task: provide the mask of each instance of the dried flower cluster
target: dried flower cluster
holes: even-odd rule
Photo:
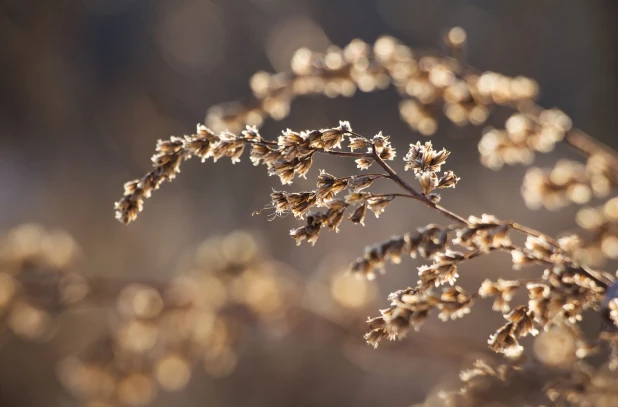
[[[180,169],[181,162],[194,156],[205,160],[212,157],[214,162],[223,157],[230,157],[234,163],[239,160],[247,143],[251,145],[250,159],[256,165],[262,164],[267,166],[269,175],[277,175],[283,184],[291,184],[295,176],[305,177],[311,166],[313,155],[319,153],[358,158],[358,167],[368,167],[372,162],[374,153],[385,159],[392,159],[394,152],[385,137],[379,135],[373,138],[381,141],[382,147],[378,146],[366,139],[366,146],[372,146],[371,151],[367,153],[355,153],[340,151],[341,143],[353,134],[348,122],[341,122],[339,126],[334,128],[301,132],[286,130],[274,142],[263,139],[254,127],[247,127],[240,137],[225,131],[217,135],[206,127],[199,125],[195,134],[183,138],[173,137],[165,141],[160,140],[157,145],[156,153],[152,158],[154,169],[142,178],[125,184],[125,195],[115,206],[117,219],[125,223],[131,222],[143,208],[143,201],[165,181],[173,180]],[[317,200],[315,195],[299,194],[290,197],[297,216],[301,216]],[[322,191],[321,198],[326,198],[341,186],[337,185]],[[356,181],[356,189],[362,189],[362,183],[371,183],[373,179]],[[328,182],[326,175],[321,182]],[[352,144],[353,150],[357,144]]]
[[[467,293],[460,287],[452,287],[445,289],[438,295],[428,291],[424,293],[416,289],[409,288],[392,293],[389,297],[391,303],[390,307],[381,311],[382,316],[368,319],[370,331],[364,337],[370,345],[377,347],[381,339],[387,337],[392,340],[405,335],[410,328],[419,329],[421,325],[426,319],[430,311],[435,308],[439,314],[439,318],[444,321],[460,318],[469,312],[475,296]]]

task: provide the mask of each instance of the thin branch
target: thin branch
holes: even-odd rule
[[[512,230],[515,230],[527,235],[535,237],[543,238],[551,244],[556,247],[560,247],[559,243],[554,239],[547,235],[543,233],[530,228],[512,221],[507,222],[507,224]]]

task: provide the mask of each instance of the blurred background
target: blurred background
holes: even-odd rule
[[[452,26],[462,26],[468,34],[467,61],[478,69],[531,77],[540,84],[539,105],[563,109],[578,127],[611,146],[618,147],[618,3],[610,1],[375,0],[214,0],[59,0],[55,1],[1,0],[0,13],[0,226],[6,230],[26,221],[68,231],[81,246],[86,271],[93,276],[163,280],[177,276],[200,241],[240,229],[252,231],[269,257],[290,266],[304,283],[329,278],[362,253],[364,246],[442,219],[414,202],[393,202],[378,222],[369,214],[364,228],[344,223],[339,234],[323,233],[315,247],[295,245],[287,232],[298,223],[289,217],[268,222],[268,215],[250,215],[267,204],[272,186],[279,189],[278,180],[243,158],[240,164],[187,162],[175,183],[167,184],[146,203],[144,212],[128,227],[114,220],[113,203],[121,197],[123,183],[147,173],[157,139],[191,133],[212,105],[250,96],[248,80],[255,71],[288,71],[292,52],[303,46],[320,52],[331,44],[343,46],[358,37],[370,43],[387,33],[416,48],[440,48],[442,35]],[[437,384],[450,380],[478,353],[485,352],[485,339],[503,322],[486,301],[477,305],[469,317],[447,324],[431,318],[416,339],[384,344],[375,351],[364,345],[365,319],[387,305],[388,292],[415,284],[418,261],[408,260],[371,284],[377,292],[367,302],[347,304],[352,309],[344,346],[321,328],[296,329],[286,336],[255,335],[245,340],[234,373],[217,379],[196,370],[189,386],[179,393],[162,395],[155,403],[181,406],[404,405],[422,402]],[[553,235],[574,228],[575,207],[555,213],[527,210],[519,191],[525,168],[512,166],[495,173],[481,166],[478,157],[479,128],[459,128],[443,120],[432,142],[453,152],[446,166],[462,178],[456,189],[444,192],[441,203],[461,215],[489,213],[521,222]],[[56,363],[64,357],[88,346],[105,330],[104,312],[92,311],[62,316],[56,337],[43,345],[9,339],[0,346],[0,406],[70,406],[75,404],[56,379]],[[285,127],[299,130],[336,126],[340,120],[349,120],[354,130],[370,136],[381,130],[391,136],[401,158],[408,143],[424,139],[400,121],[395,91],[387,90],[346,99],[300,98],[293,103],[290,115],[281,122],[267,121],[261,133],[273,138]],[[474,289],[482,279],[512,273],[508,257],[497,255],[461,266],[462,285]],[[297,191],[313,188],[319,167],[341,177],[354,173],[353,162],[320,159],[305,180],[299,180],[287,189]],[[536,164],[550,166],[560,157],[577,157],[562,145],[552,153],[538,157]]]

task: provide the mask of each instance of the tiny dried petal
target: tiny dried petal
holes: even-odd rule
[[[381,213],[383,213],[386,207],[396,196],[390,195],[385,196],[373,197],[367,199],[367,203],[368,207],[372,210],[377,219]]]
[[[366,212],[367,207],[367,203],[365,202],[357,207],[352,214],[348,219],[354,223],[359,223],[363,225],[364,227],[364,220]]]
[[[453,171],[446,171],[440,178],[437,184],[438,189],[439,188],[450,188],[450,187],[454,188],[459,180],[461,178],[459,178],[455,175]]]
[[[367,175],[359,175],[357,176],[352,176],[349,180],[349,187],[351,187],[354,192],[359,192],[364,189],[372,185],[377,176]]]
[[[432,172],[422,172],[418,178],[423,192],[427,197],[436,186],[437,182],[437,176]]]
[[[349,139],[350,145],[349,143],[349,148],[353,151],[355,150],[368,148],[371,144],[371,142],[367,139],[363,137],[353,137]]]
[[[375,159],[371,157],[363,157],[361,158],[355,160],[357,167],[358,168],[362,170],[368,169],[375,161]]]

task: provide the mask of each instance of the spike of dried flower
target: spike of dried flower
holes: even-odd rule
[[[389,308],[380,310],[382,316],[367,320],[370,330],[364,337],[371,346],[377,347],[381,339],[385,338],[394,339],[404,337],[410,328],[418,330],[432,309],[438,310],[440,319],[444,321],[459,318],[467,315],[476,295],[468,294],[459,287],[451,287],[443,290],[441,295],[420,292],[416,289],[410,288],[392,293],[389,297],[391,304]]]
[[[181,162],[194,156],[201,157],[203,162],[211,156],[215,161],[223,157],[230,157],[233,163],[239,161],[246,144],[252,145],[251,159],[254,164],[263,164],[267,166],[269,175],[277,175],[283,184],[291,184],[296,175],[304,177],[311,166],[313,154],[317,152],[352,157],[368,156],[368,154],[348,153],[336,150],[346,135],[350,135],[351,130],[348,122],[341,121],[338,127],[298,133],[290,130],[284,131],[278,138],[276,142],[263,140],[255,127],[248,127],[240,137],[226,131],[216,135],[206,127],[199,125],[196,134],[181,138],[173,137],[166,141],[158,141],[157,152],[153,158],[154,169],[139,180],[135,180],[126,184],[124,197],[115,204],[117,219],[124,223],[128,223],[134,220],[142,209],[144,200],[165,181],[172,181],[180,170]]]

